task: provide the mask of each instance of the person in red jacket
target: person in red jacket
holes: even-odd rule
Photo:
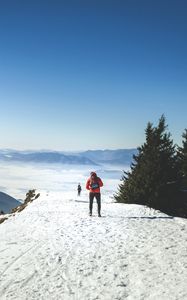
[[[86,189],[90,191],[89,196],[89,208],[90,216],[92,216],[92,212],[93,204],[94,197],[95,197],[97,201],[98,211],[98,216],[101,217],[101,198],[100,187],[104,186],[102,181],[97,175],[95,172],[91,172],[90,174],[90,178],[87,181],[86,185]]]

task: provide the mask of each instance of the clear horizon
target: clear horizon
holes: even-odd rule
[[[134,148],[102,148],[97,148],[93,149],[91,148],[85,149],[87,148],[80,150],[71,150],[55,149],[41,149],[43,148],[35,149],[36,148],[31,149],[11,148],[0,148],[0,151],[23,151],[28,152],[26,151],[41,152],[39,151],[43,152],[47,151],[52,152],[65,152],[76,153],[88,151],[110,151],[127,150],[133,150],[138,148],[136,147]]]
[[[133,1],[88,1],[56,1],[51,2],[42,0],[27,2],[11,0],[0,4],[0,34],[1,38],[0,61],[0,97],[1,111],[0,126],[1,134],[0,149],[36,150],[45,149],[61,151],[84,151],[88,149],[118,149],[137,148],[145,141],[144,132],[148,120],[156,125],[163,112],[175,143],[180,145],[182,140],[182,134],[187,125],[186,113],[187,109],[187,2],[183,0]]]

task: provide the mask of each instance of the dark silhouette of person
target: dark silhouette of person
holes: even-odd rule
[[[78,196],[82,195],[81,194],[82,189],[80,184],[79,182],[77,190],[78,192]]]
[[[92,212],[94,196],[96,198],[97,202],[98,212],[98,216],[101,217],[101,196],[100,189],[103,185],[103,183],[101,179],[99,178],[95,172],[91,172],[86,184],[86,189],[90,191],[89,196],[89,212],[90,216],[92,216]]]

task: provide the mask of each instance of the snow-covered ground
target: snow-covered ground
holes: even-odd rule
[[[65,193],[60,192],[43,192],[40,198],[31,203],[24,211],[11,217],[0,226],[0,299],[31,300],[49,299],[78,300],[143,299],[187,299],[187,224],[186,220],[175,218],[135,205],[126,205],[113,203],[106,193],[103,197],[102,210],[102,218],[97,217],[95,202],[93,218],[88,216],[88,204],[87,193],[83,192],[82,196],[78,198],[75,193]]]
[[[114,204],[112,196],[118,185],[121,174],[121,170],[105,167],[96,170],[103,180],[105,185],[102,190],[102,218],[97,218],[96,203],[94,203],[94,217],[88,217],[88,194],[84,189],[86,179],[92,169],[88,167],[63,167],[51,165],[9,165],[5,164],[0,171],[2,189],[17,198],[24,198],[25,193],[28,189],[35,188],[41,193],[41,197],[30,204],[25,210],[12,216],[0,226],[0,299],[5,300],[92,300],[135,299],[139,300],[152,299],[158,300],[187,299],[187,221],[183,219],[173,218],[158,212],[136,205]],[[81,197],[77,197],[76,187],[78,182],[82,183],[83,191]]]

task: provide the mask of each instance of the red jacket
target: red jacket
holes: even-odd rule
[[[86,185],[86,189],[90,191],[92,193],[100,193],[100,187],[104,186],[103,185],[103,184],[102,180],[98,177],[95,178],[97,179],[93,180],[95,181],[91,183],[91,178],[88,179]],[[90,185],[95,184],[99,186],[96,188],[92,188],[92,186]]]

